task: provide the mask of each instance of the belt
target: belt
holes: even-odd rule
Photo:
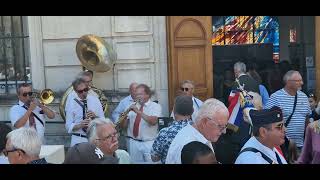
[[[79,133],[73,133],[71,134],[77,136],[87,138],[87,136]]]
[[[124,137],[129,138],[136,141],[143,142],[149,141],[153,141],[153,139],[151,140],[143,140],[134,138],[130,136],[126,136]]]

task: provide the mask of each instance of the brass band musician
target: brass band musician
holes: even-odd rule
[[[71,134],[71,143],[70,148],[76,144],[83,142],[88,142],[86,134],[86,129],[91,120],[97,117],[104,118],[104,114],[101,103],[97,97],[88,93],[89,89],[87,84],[84,80],[80,78],[75,80],[72,84],[73,88],[76,93],[77,97],[69,101],[65,108],[66,114],[66,128],[67,132]]]
[[[88,93],[94,95],[98,96],[97,95],[91,88],[92,86],[93,72],[89,70],[85,70],[87,71],[80,72],[77,76],[76,79],[82,79],[88,87],[89,89]],[[67,107],[70,102],[70,101],[74,101],[72,100],[77,97],[77,94],[73,89],[67,97],[66,103],[65,107],[66,105]]]
[[[130,155],[132,163],[137,164],[152,163],[150,151],[151,151],[152,145],[157,135],[158,131],[158,117],[161,117],[161,108],[160,104],[158,104],[150,100],[151,95],[151,91],[149,87],[144,84],[139,84],[136,89],[136,98],[137,104],[133,104],[129,107],[131,110],[128,115],[128,120],[126,118],[122,128],[125,129],[127,126],[127,132],[128,138],[127,145],[128,151]]]
[[[138,85],[138,83],[134,82],[132,83],[131,83],[129,87],[130,95],[126,97],[122,100],[121,100],[119,104],[113,112],[112,114],[112,118],[113,122],[117,123],[118,121],[119,116],[125,111],[128,106],[134,103],[135,95],[136,97],[136,88]]]
[[[13,127],[17,128],[24,127],[33,127],[37,132],[42,141],[43,144],[45,144],[44,138],[45,124],[45,116],[46,116],[50,119],[54,119],[55,117],[55,112],[54,112],[42,103],[40,103],[38,99],[32,96],[33,92],[30,84],[26,84],[24,83],[19,86],[17,90],[17,93],[19,101],[17,105],[15,105],[10,109],[10,113],[9,117]]]

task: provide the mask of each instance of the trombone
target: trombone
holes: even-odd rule
[[[50,89],[46,89],[42,90],[39,94],[39,92],[32,92],[32,96],[30,97],[39,99],[39,101],[43,104],[47,104],[45,105],[52,103],[52,102],[54,99],[54,92]]]

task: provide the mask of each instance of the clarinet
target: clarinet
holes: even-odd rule
[[[83,120],[86,119],[86,115],[88,110],[87,104],[87,100],[85,98],[83,101],[84,105],[84,109]],[[87,128],[82,128],[82,130],[86,133],[87,132]]]

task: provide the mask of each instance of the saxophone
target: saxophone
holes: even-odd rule
[[[122,129],[121,128],[121,123],[122,125],[125,120],[126,120],[127,116],[132,109],[130,108],[131,106],[130,104],[130,107],[125,111],[120,114],[118,121],[116,124],[115,128],[119,133]],[[135,106],[137,103],[137,101],[135,101],[134,104]]]

